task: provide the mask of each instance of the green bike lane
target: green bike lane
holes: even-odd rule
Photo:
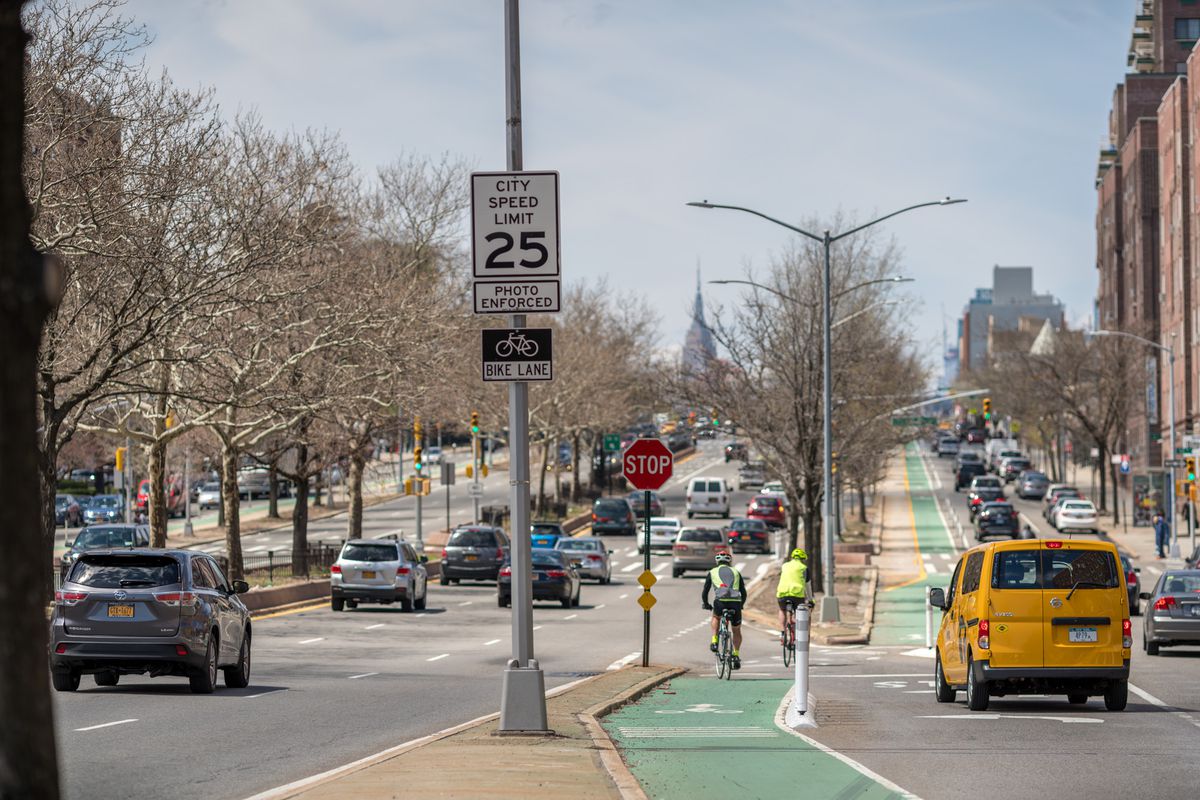
[[[903,457],[904,497],[890,496],[889,514],[885,515],[883,543],[884,557],[902,558],[912,565],[910,575],[892,575],[892,580],[882,580],[876,597],[875,622],[871,638],[872,645],[923,645],[925,626],[925,586],[946,586],[958,555],[937,505],[927,473],[915,444],[908,444]]]

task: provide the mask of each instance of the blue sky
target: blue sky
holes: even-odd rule
[[[687,208],[695,198],[748,206],[794,222],[843,210],[863,216],[949,195],[969,198],[969,204],[916,211],[885,226],[903,250],[920,350],[938,367],[944,308],[949,329],[976,286],[989,285],[992,265],[1033,265],[1036,289],[1058,295],[1076,324],[1088,317],[1095,292],[1094,175],[1113,87],[1122,77],[1134,10],[1133,0],[809,0],[748,2],[615,0],[608,2],[525,0],[521,5],[526,168],[561,171],[563,278],[606,276],[614,287],[637,290],[661,313],[662,345],[680,344],[687,328],[698,260],[706,278],[737,277],[746,265],[761,269],[786,244],[788,232],[747,215]],[[227,112],[256,106],[270,127],[336,129],[367,172],[405,152],[462,155],[481,170],[504,169],[503,4],[501,0],[171,0],[133,0],[127,10],[156,36],[147,62],[166,67],[183,86],[212,85]],[[710,301],[736,303],[734,287],[706,287]]]

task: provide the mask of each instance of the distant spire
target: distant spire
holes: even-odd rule
[[[690,372],[697,373],[704,370],[710,360],[716,357],[715,341],[705,319],[700,266],[697,258],[696,276],[697,282],[691,325],[686,336],[683,354],[684,367]]]

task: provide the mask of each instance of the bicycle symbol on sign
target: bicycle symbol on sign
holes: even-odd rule
[[[731,714],[740,714],[744,711],[736,709],[723,709],[720,704],[711,704],[704,703],[700,704],[694,704],[685,709],[681,710],[664,709],[656,711],[657,714],[671,714],[698,713]]]
[[[508,358],[515,354],[531,359],[537,355],[539,347],[536,341],[514,331],[509,334],[507,338],[496,343],[495,348],[496,355],[501,358]]]

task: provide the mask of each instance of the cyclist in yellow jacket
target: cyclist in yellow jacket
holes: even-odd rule
[[[806,597],[806,587],[807,555],[805,549],[797,548],[792,551],[790,559],[782,565],[777,588],[778,616],[781,634],[781,638],[786,642],[787,633],[786,628],[786,612],[790,608],[793,612]]]

